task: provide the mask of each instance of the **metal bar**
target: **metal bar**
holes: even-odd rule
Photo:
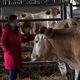
[[[70,17],[73,18],[73,6],[71,2],[70,5]]]
[[[80,17],[75,17],[73,18],[80,19]]]
[[[62,19],[65,19],[65,12],[64,10],[65,8],[64,9],[65,5],[63,2],[61,8],[61,12],[62,16],[61,14]]]
[[[1,6],[1,20],[3,17],[3,11]]]
[[[77,5],[71,5],[74,6],[80,6],[80,4],[75,4]]]
[[[63,5],[61,5],[61,19],[63,19]]]
[[[6,4],[8,5],[0,5],[0,7],[27,7],[40,6],[53,6],[51,5],[57,6],[62,4],[44,4],[46,5],[42,4],[13,4],[9,3],[12,5]]]
[[[24,62],[24,61],[21,63],[26,64],[37,64],[48,63],[57,63],[59,61],[30,61]],[[0,64],[3,64],[5,62],[0,62]]]
[[[0,2],[1,5],[0,6],[16,6],[17,5],[17,6],[28,6],[29,5],[31,6],[31,5],[44,5],[44,6],[49,4],[54,4],[55,5],[55,4],[61,4],[62,3],[62,0],[46,0],[46,1],[45,0],[40,0],[37,2],[37,0],[31,1],[31,0],[20,0],[18,1],[18,0],[16,0],[14,1],[14,0],[2,0]],[[44,4],[46,4],[44,5]]]
[[[70,4],[70,0],[68,0],[69,5]]]
[[[59,61],[29,61],[27,62],[23,62],[23,64],[37,64],[48,63],[57,63]]]
[[[19,20],[17,20],[22,22],[27,21],[58,21],[63,19],[59,18],[56,18],[54,19],[29,19]],[[0,22],[7,22],[9,20],[0,20]]]
[[[63,18],[66,19],[67,17],[66,11],[67,13],[66,5],[67,4],[63,3]]]

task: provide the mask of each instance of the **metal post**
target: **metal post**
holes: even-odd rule
[[[70,5],[70,17],[73,18],[73,7],[71,2]]]
[[[73,0],[70,0],[70,3],[73,3]]]
[[[63,19],[63,3],[61,6],[61,19]]]
[[[61,14],[62,19],[66,19],[67,18],[67,14],[66,11],[67,13],[66,4],[64,3],[62,3],[61,10],[62,8],[61,12],[62,16]]]
[[[1,6],[1,20],[3,20],[3,10]],[[2,25],[2,29],[3,31],[3,27],[4,23],[0,24]]]
[[[66,3],[63,4],[64,12],[64,19],[67,19],[67,14]]]
[[[3,19],[3,15],[2,6],[1,9],[1,21]]]
[[[69,0],[68,2],[70,5],[70,1],[72,0]]]

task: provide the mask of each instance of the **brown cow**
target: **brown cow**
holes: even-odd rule
[[[39,60],[45,60],[43,61],[47,60],[51,61],[62,60],[62,61],[67,63],[69,65],[71,69],[75,69],[75,80],[78,80],[78,75],[80,68],[80,22],[76,21],[77,20],[72,20],[72,22],[69,28],[56,30],[50,29],[45,30],[44,29],[45,33],[44,32],[37,35],[36,36],[34,42],[34,46],[33,51],[31,55],[31,57],[32,61]],[[65,24],[65,26],[68,26],[68,24]]]

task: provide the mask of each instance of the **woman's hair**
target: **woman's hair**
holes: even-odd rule
[[[10,23],[11,22],[15,20],[16,18],[17,20],[17,16],[13,14],[14,15],[9,15],[8,19]]]

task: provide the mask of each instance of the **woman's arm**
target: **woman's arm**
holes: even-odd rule
[[[35,36],[34,34],[31,34],[27,36],[23,35],[21,36],[21,40],[22,42],[26,42],[33,41]]]

